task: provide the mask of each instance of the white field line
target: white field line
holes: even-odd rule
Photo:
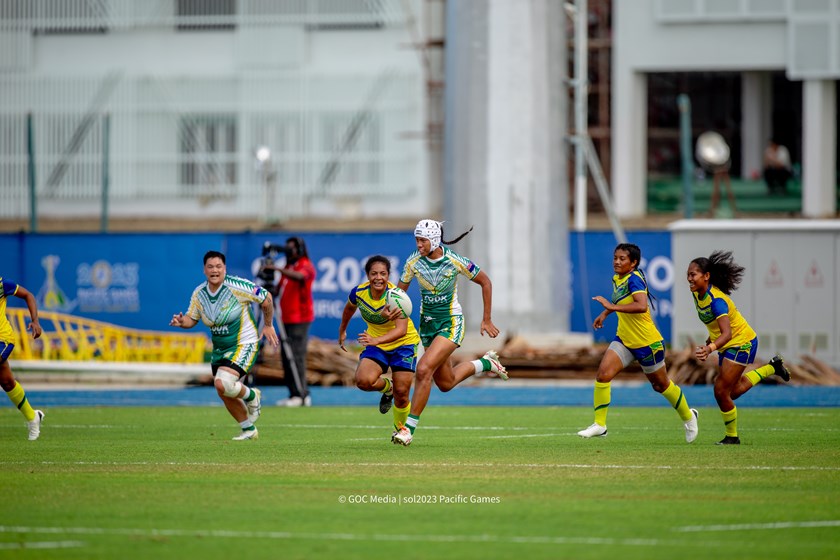
[[[763,530],[792,529],[809,528],[840,527],[840,520],[827,520],[823,521],[797,522],[784,522],[741,524],[697,526],[688,526],[671,528],[674,532],[711,532],[734,531]]]
[[[411,542],[460,543],[497,543],[549,545],[579,545],[632,546],[652,547],[665,546],[689,546],[682,540],[644,539],[640,538],[630,539],[599,537],[525,536],[502,536],[489,534],[475,535],[437,535],[402,533],[377,533],[371,534],[349,533],[320,533],[277,531],[194,530],[180,529],[143,529],[80,527],[46,527],[0,526],[0,533],[53,534],[146,537],[222,538],[303,540]],[[719,543],[704,543],[709,547]],[[689,544],[696,547],[698,543],[694,542]]]
[[[0,543],[0,550],[16,550],[39,549],[56,549],[81,547],[86,546],[86,543],[78,541],[57,541],[53,542],[46,541],[42,542],[26,542],[4,543]]]
[[[557,463],[445,463],[434,462],[422,463],[388,462],[357,462],[351,463],[333,462],[285,462],[283,466],[316,467],[335,467],[343,469],[349,466],[387,468],[425,468],[438,469],[443,467],[450,468],[472,468],[483,469],[487,468],[536,469],[589,469],[644,470],[685,470],[708,471],[733,470],[756,471],[801,471],[834,472],[840,471],[840,467],[763,465],[740,466],[700,465],[655,465],[591,464]],[[214,462],[172,461],[37,461],[8,461],[0,460],[0,465],[66,465],[89,466],[190,466],[223,467],[228,466],[232,463]]]

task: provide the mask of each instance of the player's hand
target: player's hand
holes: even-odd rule
[[[593,323],[593,328],[596,330],[601,329],[603,326],[604,318],[602,314],[599,314],[596,318]]]
[[[338,343],[339,341],[339,346],[343,351],[347,352],[347,350],[344,344],[346,339],[346,332],[342,330],[339,334]]]
[[[357,339],[359,343],[363,346],[367,347],[368,346],[373,345],[373,339],[366,330],[358,335]]]
[[[183,318],[184,317],[183,313],[174,314],[169,324],[171,326],[175,326],[180,327],[182,326]]]
[[[273,346],[277,347],[279,344],[279,340],[273,325],[266,325],[263,329],[262,334]]]
[[[492,338],[496,338],[500,332],[498,328],[495,326],[491,320],[482,320],[480,328],[480,333],[482,336],[486,333]]]
[[[706,345],[702,346],[698,346],[695,351],[695,357],[700,361],[705,361],[710,354],[711,353],[709,347]]]
[[[36,339],[40,337],[42,333],[42,329],[37,319],[30,322],[28,326],[27,325],[27,329],[31,332],[33,339]]]
[[[594,296],[592,299],[596,301],[602,305],[605,309],[609,309],[610,302],[605,298],[604,297],[599,295],[600,296]]]
[[[389,306],[385,306],[379,314],[390,321],[394,321],[399,318],[401,318],[402,314],[401,310],[397,307],[393,308]]]

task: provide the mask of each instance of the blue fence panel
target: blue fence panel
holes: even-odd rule
[[[288,237],[296,236],[302,238],[306,244],[309,255],[317,271],[317,276],[313,289],[315,320],[310,331],[311,336],[337,341],[341,316],[350,290],[367,279],[363,266],[369,257],[379,253],[391,260],[391,281],[396,284],[406,258],[415,249],[412,231],[400,232],[352,233],[296,233],[270,234],[252,233],[228,236],[228,272],[256,280],[262,257],[262,249],[265,242],[283,246]],[[357,312],[347,329],[348,340],[352,340],[365,329],[365,324]],[[419,290],[415,281],[407,291],[415,304],[412,317],[416,325],[419,318]],[[285,258],[281,255],[277,262],[283,263]]]
[[[570,328],[572,332],[592,332],[592,322],[604,308],[592,299],[595,295],[601,295],[609,299],[612,291],[611,279],[614,273],[612,266],[613,251],[617,243],[611,232],[569,232],[572,279]],[[674,266],[671,259],[671,237],[668,231],[651,231],[647,232],[627,232],[628,242],[638,245],[642,253],[641,267],[646,275],[650,292],[656,299],[654,303],[656,309],[651,314],[666,342],[670,342],[672,313],[673,309],[671,291],[674,284]],[[594,332],[595,342],[608,342],[615,337],[617,318],[612,314],[606,320],[602,329]]]
[[[23,255],[24,265],[16,280],[35,294],[41,310],[66,313],[134,328],[153,330],[167,330],[171,314],[186,309],[191,291],[202,279],[202,254],[210,249],[222,249],[222,234],[179,234],[175,235],[153,234],[39,234],[26,236],[18,246],[18,254]]]
[[[228,273],[256,280],[264,243],[283,245],[289,236],[298,235],[304,239],[318,274],[314,289],[316,319],[312,327],[311,335],[334,341],[349,290],[365,279],[364,264],[369,256],[380,253],[392,261],[392,281],[396,282],[406,257],[415,249],[411,231],[368,233],[298,233],[106,234],[0,234],[0,253],[3,257],[0,275],[19,281],[37,295],[41,309],[64,312],[129,327],[154,330],[168,329],[168,321],[173,313],[186,310],[192,290],[203,281],[202,258],[207,250],[220,250],[226,254]],[[598,294],[608,296],[611,290],[612,254],[616,243],[610,232],[571,232],[570,237],[570,263],[572,273],[570,326],[573,332],[590,332],[592,321],[602,308],[590,298]],[[671,291],[674,281],[669,232],[628,232],[628,238],[642,248],[644,269],[653,295],[657,298],[654,317],[667,342],[671,331]],[[613,315],[595,335],[597,342],[613,339],[616,323]],[[348,327],[348,337],[352,339],[365,328],[358,313]],[[419,316],[419,289],[414,281],[408,292],[415,303],[413,317],[416,323]],[[10,305],[21,305],[12,298]]]

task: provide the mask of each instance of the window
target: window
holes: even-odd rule
[[[235,30],[235,0],[177,0],[176,11],[178,30]]]
[[[180,129],[180,150],[181,154],[180,175],[180,184],[187,186],[216,187],[222,185],[233,186],[237,184],[237,134],[236,121],[234,115],[195,115],[182,118]]]

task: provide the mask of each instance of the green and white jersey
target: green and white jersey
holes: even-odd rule
[[[443,247],[443,256],[436,260],[421,256],[418,251],[413,252],[406,261],[400,281],[407,284],[414,278],[418,279],[421,295],[421,316],[436,319],[445,319],[463,314],[457,295],[457,280],[459,273],[471,280],[480,272],[480,268],[467,258],[459,255],[447,247]]]
[[[256,323],[251,308],[251,303],[262,303],[268,295],[266,290],[245,279],[227,274],[217,293],[211,293],[206,281],[193,291],[188,310],[186,314],[193,319],[202,322],[210,328],[214,349],[226,349],[245,344],[252,344],[259,341]]]

